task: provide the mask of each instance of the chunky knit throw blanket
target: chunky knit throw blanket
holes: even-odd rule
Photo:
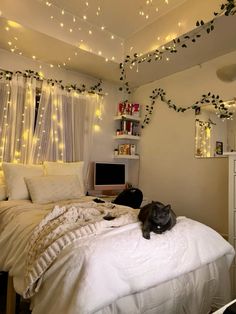
[[[63,207],[55,206],[53,210],[42,220],[38,226],[34,229],[27,248],[28,253],[27,255],[25,279],[25,290],[23,296],[28,299],[36,293],[41,285],[42,277],[45,272],[56,259],[60,252],[74,242],[84,237],[93,236],[102,232],[107,228],[122,226],[137,221],[137,210],[123,206],[116,205],[109,203],[99,204],[92,202],[85,203],[82,203],[64,206]],[[105,220],[102,218],[108,214],[116,218],[112,220]]]

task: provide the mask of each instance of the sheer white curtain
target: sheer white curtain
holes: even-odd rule
[[[63,108],[64,104],[65,92],[60,86],[44,81],[42,87],[36,122],[34,135],[33,140],[33,145],[31,151],[30,161],[33,163],[41,163],[45,160],[52,161],[65,161],[65,140],[63,126],[64,128],[63,117]]]
[[[12,75],[10,80],[5,76],[0,81],[0,161],[28,163],[29,161],[29,152],[31,152],[34,127],[35,110],[36,78],[27,78],[19,74]]]
[[[45,160],[54,161],[66,161],[68,162],[84,160],[85,164],[85,182],[88,175],[88,167],[91,156],[93,142],[94,124],[96,117],[96,112],[101,106],[102,97],[95,94],[80,94],[75,91],[68,92],[57,85],[43,81],[42,90],[38,110],[35,132],[33,142],[33,147],[31,153],[31,161],[34,163],[40,163]]]
[[[96,94],[90,94],[86,93],[80,94],[75,91],[70,92],[59,85],[45,80],[42,84],[41,94],[36,116],[36,78],[26,77],[21,74],[11,74],[11,81],[5,76],[0,79],[0,162],[4,161],[26,163],[41,163],[45,160],[52,161],[66,161],[70,162],[83,160],[85,163],[85,180],[87,183],[88,173],[88,168],[91,157],[93,143],[94,127],[96,116],[96,111],[101,109],[102,97]]]
[[[74,132],[72,137],[73,139],[73,151],[72,160],[84,160],[84,165],[85,171],[84,175],[86,184],[89,184],[90,169],[89,168],[92,153],[93,145],[94,133],[95,129],[94,128],[97,117],[96,112],[100,112],[102,105],[102,97],[96,94],[78,94],[77,97],[71,97],[71,102],[73,110],[73,119],[72,117],[73,124],[73,128]]]

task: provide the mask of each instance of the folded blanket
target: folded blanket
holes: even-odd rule
[[[109,203],[99,204],[92,202],[88,202],[60,207],[56,205],[54,208],[40,223],[34,230],[29,242],[27,249],[28,253],[27,256],[25,278],[25,284],[26,288],[23,295],[26,298],[30,298],[39,288],[42,280],[40,280],[45,272],[55,260],[62,250],[78,239],[81,239],[85,237],[97,235],[107,228],[121,226],[138,221],[137,220],[137,210],[123,206],[115,205]],[[108,215],[109,215],[115,219],[110,220],[102,219]]]

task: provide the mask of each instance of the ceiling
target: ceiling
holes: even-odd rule
[[[109,31],[124,39],[126,39],[169,12],[186,1],[187,0],[120,0],[95,0],[89,1],[67,0],[53,0],[53,4],[59,8],[63,8],[69,12],[81,17],[86,16],[88,22],[99,27],[104,26]],[[138,13],[141,11],[145,12],[143,16]],[[97,10],[100,6],[100,11]],[[148,20],[146,17],[148,14]],[[86,4],[87,1],[88,7]]]
[[[123,59],[126,40],[146,29],[164,17],[168,20],[168,15],[182,5],[192,1],[205,3],[203,0],[118,0],[90,0],[86,1],[70,0],[53,0],[49,1],[43,0],[0,0],[0,48],[33,59],[36,65],[40,69],[44,66],[65,68],[69,70],[78,71],[87,75],[118,83],[120,77],[119,64]],[[168,62],[164,60],[150,64],[141,64],[138,72],[130,69],[127,74],[131,85],[135,87],[150,82],[208,60],[236,49],[236,44],[232,30],[236,28],[236,16],[232,17],[223,17],[217,20],[215,31],[207,35],[203,35],[197,43],[189,45],[188,49],[181,49],[175,54],[171,56]],[[140,10],[144,12],[144,16],[139,15]],[[144,17],[148,14],[149,18]]]

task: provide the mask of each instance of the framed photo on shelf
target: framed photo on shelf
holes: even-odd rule
[[[124,154],[126,155],[130,155],[130,144],[124,144]]]
[[[119,144],[118,147],[118,154],[120,155],[124,155],[124,144]]]
[[[220,141],[216,141],[216,147],[215,151],[216,155],[223,155],[223,142]]]
[[[129,155],[130,153],[130,144],[119,144],[119,150],[118,148],[119,155]]]

